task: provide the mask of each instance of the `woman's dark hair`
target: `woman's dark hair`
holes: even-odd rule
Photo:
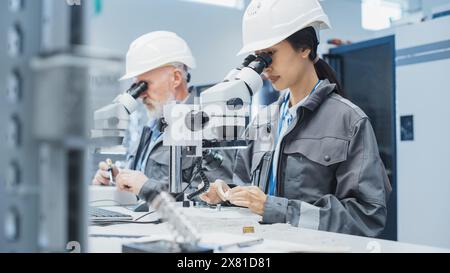
[[[291,45],[295,50],[310,49],[311,51],[309,59],[314,62],[318,56],[317,50],[319,43],[314,27],[307,27],[293,34],[286,39]],[[336,84],[336,92],[341,95],[343,95],[343,91],[341,85],[337,79],[336,73],[332,67],[328,63],[323,60],[318,58],[318,61],[314,64],[316,72],[320,80],[328,79],[332,83]]]

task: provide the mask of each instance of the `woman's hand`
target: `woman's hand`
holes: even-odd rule
[[[221,203],[226,201],[226,194],[230,189],[230,188],[224,181],[220,180],[216,180],[214,183],[210,184],[210,187],[208,192],[201,195],[200,194],[200,199],[210,204],[216,204]]]
[[[237,206],[247,207],[254,213],[258,214],[262,216],[264,213],[264,205],[267,199],[266,195],[259,187],[253,186],[247,186],[245,187],[239,186],[234,188],[227,192],[227,199],[233,204]]]

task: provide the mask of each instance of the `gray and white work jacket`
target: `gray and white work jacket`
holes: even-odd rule
[[[276,196],[268,196],[264,206],[263,223],[286,223],[303,228],[374,237],[380,234],[384,228],[387,214],[386,203],[392,189],[379,154],[376,138],[369,120],[365,113],[358,107],[334,92],[336,86],[325,79],[297,110],[297,118],[292,121],[280,143],[276,180]],[[268,192],[270,171],[276,146],[275,142],[280,115],[279,111],[264,111],[252,123],[248,131],[253,138],[249,147],[237,154],[234,170],[233,183],[239,185],[257,185],[266,193]],[[283,95],[274,105],[279,107],[283,102]]]

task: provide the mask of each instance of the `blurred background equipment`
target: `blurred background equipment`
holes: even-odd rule
[[[233,1],[240,4],[236,6],[217,6],[220,1],[138,0],[105,0],[86,1],[42,0],[2,0],[0,4],[0,125],[0,208],[0,252],[58,252],[86,250],[87,204],[86,189],[98,167],[98,162],[110,158],[116,163],[125,159],[127,150],[132,154],[139,141],[141,129],[148,119],[142,104],[129,118],[130,129],[123,134],[124,144],[108,148],[88,144],[94,111],[111,103],[132,82],[117,83],[124,70],[123,58],[131,41],[144,33],[157,30],[172,30],[184,37],[191,47],[199,66],[193,72],[192,83],[202,91],[221,81],[229,69],[242,60],[235,56],[240,47],[243,10],[249,0]],[[387,228],[382,238],[450,248],[450,202],[450,179],[446,171],[449,164],[450,143],[448,137],[450,130],[447,120],[450,115],[446,102],[450,93],[446,82],[449,64],[450,0],[362,0],[358,1],[320,1],[333,23],[333,30],[321,32],[320,50],[337,70],[347,95],[370,116],[379,145],[379,149],[394,188],[389,205]],[[254,98],[253,114],[258,105],[268,105],[277,99],[279,92],[274,90],[268,81],[264,81],[263,88]],[[159,16],[163,14],[173,14],[174,10],[182,11],[173,16]],[[126,25],[116,18],[127,16]],[[346,41],[352,41],[353,45],[345,45]],[[333,44],[325,43],[334,38]]]
[[[89,131],[92,127],[93,108],[111,100],[112,90],[120,90],[117,79],[122,71],[122,60],[107,52],[80,46],[83,42],[82,8],[69,6],[63,1],[0,1],[0,41],[9,41],[0,45],[0,86],[7,86],[7,100],[0,99],[0,116],[2,127],[0,131],[2,142],[0,146],[0,175],[1,179],[0,194],[0,252],[48,252],[87,251],[86,217],[87,195],[86,188],[91,179],[92,157],[89,144]]]
[[[450,134],[450,123],[445,121],[450,117],[450,111],[447,103],[450,98],[447,81],[450,62],[450,17],[448,16],[412,25],[406,26],[393,30],[393,35],[335,48],[325,57],[335,69],[343,86],[346,97],[362,108],[371,120],[379,146],[380,156],[386,168],[393,190],[388,205],[388,222],[382,238],[405,242],[450,248],[450,237],[447,232],[450,228],[450,204],[447,200],[450,193],[450,182],[447,174],[450,145],[447,138]]]

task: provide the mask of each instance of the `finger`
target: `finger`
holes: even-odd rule
[[[223,201],[227,201],[228,194],[226,194],[221,183],[217,185],[217,187],[216,191],[219,198]]]
[[[107,171],[99,170],[98,173],[101,177],[103,177],[107,179],[109,179],[109,177],[110,173]]]
[[[100,170],[106,170],[104,171],[108,170],[109,167],[108,166],[106,162],[102,161],[101,163],[100,161],[98,166]]]
[[[211,199],[209,198],[207,194],[202,194],[204,195],[200,195],[199,198],[203,201],[209,203],[211,203]]]
[[[119,174],[119,170],[114,164],[113,167],[113,175],[114,177],[118,175]]]
[[[126,191],[130,189],[130,188],[125,185],[126,184],[121,184],[117,183],[117,188],[118,186],[119,190],[124,191]]]
[[[97,174],[94,179],[100,184],[108,185],[109,183],[109,179],[107,179],[99,174]]]
[[[121,190],[125,190],[131,187],[129,185],[127,181],[128,180],[123,179],[116,179],[116,183],[117,187]]]

